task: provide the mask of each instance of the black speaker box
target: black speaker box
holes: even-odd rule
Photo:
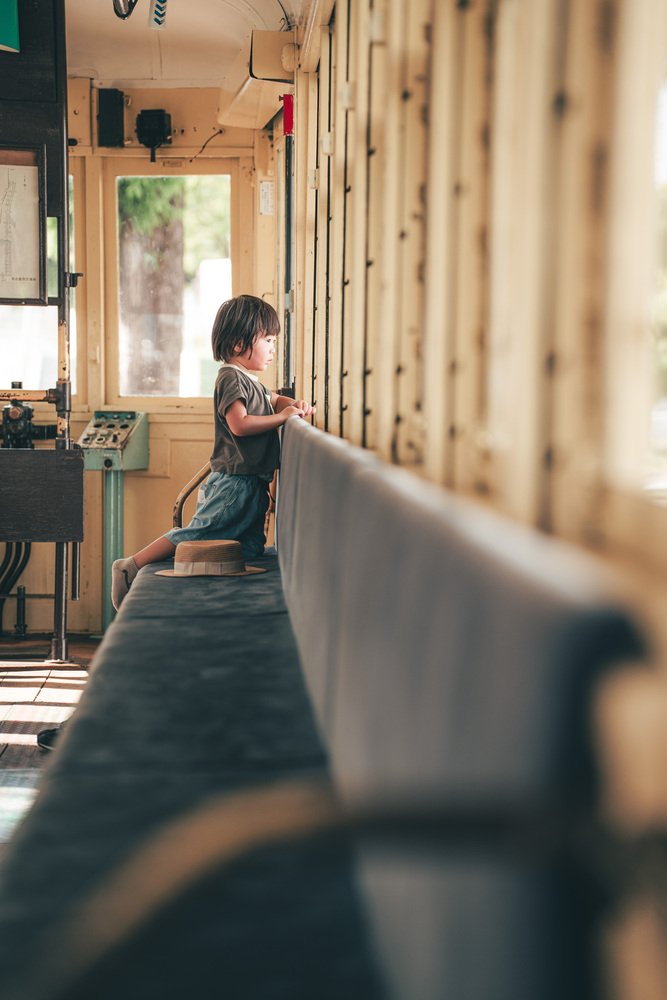
[[[98,145],[102,147],[124,147],[124,95],[122,91],[115,89],[98,89],[98,112],[97,116],[98,128]]]

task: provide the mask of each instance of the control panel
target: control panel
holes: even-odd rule
[[[78,443],[84,451],[85,469],[90,470],[130,470],[147,469],[149,457],[148,434],[148,418],[146,412],[126,411],[96,411],[94,418],[90,421],[79,439]]]

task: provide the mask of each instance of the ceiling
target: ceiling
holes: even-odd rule
[[[252,29],[282,30],[302,23],[313,0],[168,0],[164,31],[147,27],[151,0],[139,0],[130,17],[123,21],[114,13],[113,0],[65,0],[67,28],[67,51],[68,75],[93,79],[94,86],[127,88],[136,87],[218,87]]]

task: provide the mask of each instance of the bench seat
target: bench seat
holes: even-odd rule
[[[240,578],[167,579],[154,574],[169,563],[142,568],[97,653],[83,697],[45,771],[37,801],[17,835],[3,868],[0,892],[0,980],[5,983],[27,963],[37,961],[34,944],[94,888],[97,882],[162,826],[208,798],[304,776],[327,778],[327,759],[311,710],[283,597],[275,550],[252,562],[267,569],[265,574]],[[290,845],[265,848],[223,874],[218,886],[171,924],[125,977],[95,986],[96,1000],[108,996],[139,1000],[226,995],[257,1000],[380,995],[352,882],[349,854],[343,849],[326,859]]]

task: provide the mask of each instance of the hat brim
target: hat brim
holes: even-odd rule
[[[263,573],[267,571],[265,568],[247,567],[244,572],[212,574],[202,573],[178,573],[173,570],[167,570],[155,571],[154,575],[159,575],[167,577],[185,578],[202,577],[206,577],[210,579],[217,579],[233,577],[239,577]]]

